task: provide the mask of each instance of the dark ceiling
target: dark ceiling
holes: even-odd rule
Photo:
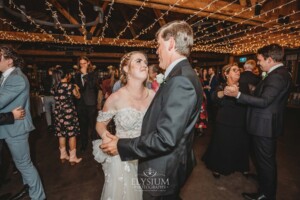
[[[236,55],[254,53],[260,46],[273,42],[277,42],[289,48],[299,48],[300,29],[299,0],[230,0],[224,1],[206,0],[81,0],[0,0],[0,39],[2,43],[11,45],[19,51],[29,62],[42,62],[46,64],[56,62],[64,62],[73,63],[79,54],[87,54],[97,63],[118,63],[121,55],[125,52],[141,48],[149,54],[150,62],[157,62],[155,52],[155,33],[163,25],[174,20],[185,20],[193,27],[195,35],[195,44],[192,55],[192,60],[202,64],[209,62],[216,65],[225,63],[228,54]]]

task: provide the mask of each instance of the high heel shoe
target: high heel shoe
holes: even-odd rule
[[[217,172],[212,172],[212,173],[214,177],[214,178],[219,179],[220,178],[220,174]]]
[[[64,162],[69,160],[70,159],[68,155],[65,147],[59,148],[60,150],[60,159],[63,164]]]
[[[69,161],[71,165],[74,165],[80,163],[82,160],[82,158],[77,158],[76,153],[76,149],[71,150],[69,151],[70,155],[70,157]]]

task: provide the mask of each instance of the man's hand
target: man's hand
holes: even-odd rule
[[[15,120],[20,120],[24,119],[25,114],[25,110],[21,107],[18,107],[13,110],[12,111],[13,115]]]
[[[233,86],[226,86],[224,90],[224,94],[228,96],[235,97],[237,97],[239,92],[239,88],[235,85],[231,85]]]
[[[112,135],[108,133],[105,133],[108,138],[112,140],[108,143],[104,143],[100,146],[103,152],[109,154],[107,155],[113,156],[118,155],[117,143],[118,143],[119,138],[116,136]]]

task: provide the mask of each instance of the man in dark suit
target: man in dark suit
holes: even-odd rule
[[[238,102],[249,105],[247,116],[247,131],[252,136],[254,151],[257,163],[258,180],[259,184],[259,189],[257,193],[243,193],[244,199],[255,200],[276,199],[277,176],[276,159],[276,138],[283,133],[283,116],[291,85],[291,76],[281,62],[284,55],[284,52],[282,47],[276,44],[271,44],[258,50],[257,55],[258,63],[263,71],[267,73],[267,75],[257,86],[252,96],[245,94],[239,92],[237,87],[229,87],[225,88],[225,95],[233,96],[237,98]]]
[[[139,159],[138,174],[140,186],[143,190],[143,200],[155,199],[174,200],[180,199],[179,194],[181,188],[190,174],[195,164],[195,160],[192,148],[195,125],[199,115],[202,99],[202,87],[199,80],[187,59],[193,44],[193,32],[191,27],[184,21],[174,21],[160,28],[157,34],[159,63],[160,68],[165,69],[165,81],[161,85],[147,111],[144,117],[142,125],[141,136],[133,139],[120,139],[115,136],[109,135],[112,141],[101,146],[104,151],[111,155],[115,155],[119,153],[122,160],[125,161]]]
[[[219,84],[218,77],[217,79],[216,72],[216,68],[214,67],[209,67],[208,72],[210,78],[209,79],[209,83],[208,85],[204,87],[207,99],[207,105],[208,117],[210,121],[214,122],[216,117],[217,109],[216,105],[215,104],[212,100],[211,98],[211,94],[214,93],[214,92]]]
[[[0,139],[4,139],[11,153],[13,160],[23,179],[23,183],[29,185],[29,195],[31,199],[36,199],[40,200],[46,198],[45,195],[41,180],[38,173],[31,160],[30,155],[28,139],[30,131],[34,130],[34,127],[30,113],[29,84],[27,77],[24,75],[19,67],[23,64],[22,60],[14,50],[8,47],[2,46],[0,49],[1,52],[0,57],[0,71],[3,72],[1,79],[0,90],[0,112],[8,112],[17,107],[20,106],[25,110],[26,114],[23,120],[19,120],[14,123],[0,126]]]
[[[241,91],[245,91],[247,94],[251,94],[255,88],[255,87],[260,81],[261,80],[259,76],[256,75],[252,72],[253,70],[256,66],[256,62],[253,60],[248,60],[244,65],[244,71],[245,72],[241,73],[239,81],[239,86]]]
[[[92,138],[96,136],[96,132],[95,128],[97,109],[98,84],[97,75],[94,71],[93,67],[89,58],[85,56],[78,57],[78,63],[80,67],[80,73],[75,74],[75,84],[79,86],[81,95],[80,99],[76,100],[76,106],[78,114],[79,119],[80,131],[81,151],[85,151],[88,144],[89,131],[90,129]]]

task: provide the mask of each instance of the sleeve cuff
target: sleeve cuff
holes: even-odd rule
[[[241,94],[241,92],[238,92],[238,96],[237,94],[236,99],[240,99],[239,98]]]

